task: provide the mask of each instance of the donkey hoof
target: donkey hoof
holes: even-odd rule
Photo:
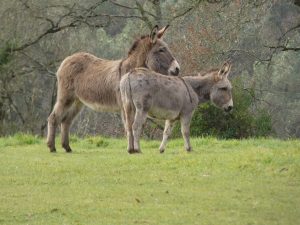
[[[137,149],[136,148],[135,153],[142,153],[141,150]]]
[[[72,149],[70,148],[71,149],[66,149],[66,153],[72,153]]]
[[[134,150],[135,149],[128,149],[128,153],[131,154],[135,153]]]
[[[188,148],[185,150],[189,153],[192,152],[192,148],[190,148],[192,147]]]
[[[128,153],[131,154],[141,153],[141,151],[137,149],[130,149],[129,148]]]
[[[51,148],[50,151],[50,153],[56,153],[56,148]]]
[[[51,153],[55,153],[56,151],[55,145],[49,142],[47,142],[47,146],[49,149]]]
[[[66,153],[71,153],[72,151],[71,147],[67,144],[63,144],[62,147],[65,149]]]
[[[161,154],[164,153],[165,149],[160,149],[160,152]]]

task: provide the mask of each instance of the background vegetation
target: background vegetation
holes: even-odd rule
[[[233,62],[232,80],[239,79],[235,82],[234,91],[235,112],[229,116],[207,105],[200,106],[195,115],[192,130],[193,135],[214,135],[226,138],[242,138],[252,136],[260,136],[273,135],[281,138],[300,137],[300,47],[300,12],[299,1],[293,0],[190,0],[186,1],[180,0],[88,0],[84,1],[68,0],[37,1],[33,0],[1,0],[0,8],[0,135],[12,134],[18,131],[28,132],[45,136],[46,120],[56,99],[56,70],[63,59],[70,54],[80,51],[89,52],[103,58],[115,59],[125,57],[130,46],[136,38],[143,34],[147,34],[154,24],[162,25],[171,24],[165,38],[181,65],[182,76],[220,66],[225,59]],[[113,136],[124,135],[119,114],[99,113],[86,109],[81,112],[73,126],[73,131],[79,135],[98,134]],[[160,127],[150,122],[144,132],[146,136],[155,137],[161,134]]]

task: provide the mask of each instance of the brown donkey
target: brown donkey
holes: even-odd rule
[[[227,112],[231,111],[233,104],[231,91],[232,87],[230,82],[227,77],[230,72],[231,64],[225,63],[220,69],[211,71],[204,75],[190,76],[186,76],[182,78],[176,77],[167,77],[146,69],[138,68],[133,71],[128,73],[121,78],[120,86],[121,96],[125,115],[128,143],[128,153],[136,153],[140,152],[139,140],[143,124],[145,123],[147,116],[159,119],[166,120],[165,125],[162,142],[160,146],[160,153],[164,152],[167,140],[172,130],[172,126],[175,121],[180,119],[181,125],[181,130],[185,143],[185,147],[187,151],[191,151],[191,147],[189,139],[190,128],[190,124],[193,112],[196,107],[203,102],[210,101],[216,106]]]
[[[165,75],[172,75],[177,76],[179,73],[179,67],[178,63],[170,51],[167,45],[162,39],[164,33],[168,26],[164,27],[160,31],[156,25],[148,36],[143,36],[134,42],[126,58],[118,60],[107,60],[98,58],[88,53],[77,53],[66,58],[60,66],[57,72],[58,85],[57,96],[57,100],[53,110],[48,119],[48,129],[47,144],[51,152],[55,152],[55,134],[56,128],[60,123],[61,127],[61,136],[63,148],[68,152],[72,151],[69,145],[69,129],[74,118],[82,108],[83,104],[97,111],[121,111],[121,102],[119,90],[119,84],[122,75],[138,67],[145,67]]]

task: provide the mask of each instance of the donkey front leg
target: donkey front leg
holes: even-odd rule
[[[184,139],[185,150],[189,152],[193,150],[192,149],[190,142],[190,124],[192,116],[192,114],[188,115],[186,115],[180,118],[181,126],[181,132]]]
[[[159,148],[161,154],[162,153],[165,151],[165,149],[167,142],[169,136],[171,135],[173,127],[173,122],[169,121],[171,120],[167,120],[166,119],[165,124],[163,135],[163,139]]]
[[[133,125],[132,127],[134,140],[134,152],[132,153],[141,153],[140,147],[140,143],[139,141],[143,125],[146,121],[147,115],[147,113],[140,109],[136,109],[136,112]]]
[[[64,119],[62,120],[61,125],[61,140],[62,146],[65,150],[65,151],[69,153],[73,151],[72,150],[69,144],[69,130],[73,120],[80,111],[82,107],[82,104],[78,101],[79,102],[74,102],[73,104],[68,111]]]
[[[64,111],[64,107],[62,102],[57,102],[54,107],[53,111],[51,113],[48,118],[48,125],[47,144],[48,148],[49,146],[50,152],[56,152],[55,143],[55,139],[56,129],[59,123],[60,123],[63,116]]]

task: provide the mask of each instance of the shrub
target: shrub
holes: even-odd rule
[[[30,145],[39,144],[41,143],[41,139],[39,137],[31,135],[32,134],[17,133],[16,134],[12,136],[4,137],[0,138],[0,147],[13,146],[17,146]]]
[[[15,43],[11,42],[6,42],[4,46],[1,48],[0,49],[0,67],[5,64],[9,63],[12,57],[11,52],[12,54],[12,50],[15,46]]]
[[[200,105],[195,111],[192,119],[190,131],[191,131],[191,136],[215,136],[221,138],[242,138],[264,136],[270,135],[271,131],[271,117],[266,111],[262,110],[255,111],[253,107],[254,91],[252,90],[244,90],[240,79],[236,78],[233,82],[233,93],[234,109],[232,113],[226,113],[212,105],[208,103]],[[180,136],[180,123],[176,123],[173,134],[176,136]]]

